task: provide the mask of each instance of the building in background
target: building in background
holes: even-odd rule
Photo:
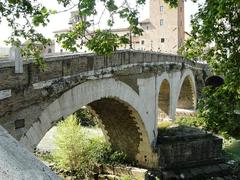
[[[139,37],[140,39],[140,49],[145,50],[159,51],[168,53],[172,53],[176,54],[179,48],[184,40],[184,0],[180,0],[179,3],[178,8],[172,8],[162,0],[150,0],[150,9],[149,11],[150,15],[149,19],[144,20],[140,24],[144,30],[143,35]]]
[[[179,4],[177,8],[172,8],[162,0],[150,0],[149,13],[150,13],[149,18],[144,20],[140,22],[140,26],[145,30],[141,36],[135,36],[130,32],[129,28],[124,28],[112,29],[111,31],[119,35],[128,35],[131,41],[129,45],[124,45],[119,49],[127,49],[132,48],[137,50],[156,51],[166,53],[177,54],[179,48],[182,44],[185,38],[184,23],[184,0],[179,0]],[[69,24],[73,26],[78,22],[86,19],[81,19],[78,15],[78,11],[71,12],[71,16]],[[56,52],[60,52],[64,51],[60,46],[60,45],[56,43]],[[54,31],[55,34],[63,33],[69,31],[69,29],[63,29],[65,30]],[[80,51],[86,52],[87,50],[84,46]]]

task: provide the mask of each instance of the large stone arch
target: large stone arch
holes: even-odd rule
[[[196,109],[197,99],[197,92],[195,83],[195,79],[193,73],[190,69],[186,69],[188,70],[185,70],[181,78],[181,80],[179,84],[179,88],[177,94],[176,104],[176,108],[187,109],[194,110]]]
[[[67,91],[58,98],[46,108],[41,114],[38,119],[20,140],[29,150],[33,150],[47,132],[60,118],[65,117],[73,113],[85,105],[89,105],[102,119],[102,123],[105,127],[104,130],[108,140],[112,143],[115,148],[119,148],[119,143],[125,141],[122,150],[129,153],[130,158],[138,161],[140,165],[150,166],[154,165],[153,161],[156,162],[156,158],[151,146],[153,140],[150,140],[149,135],[151,132],[147,124],[146,110],[140,98],[135,91],[121,81],[117,81],[113,79],[103,79],[101,80],[89,81],[79,85]],[[107,120],[107,112],[106,108],[111,106],[111,108],[118,107],[113,110],[117,111],[119,107],[126,113],[127,117],[118,123],[111,118],[110,123],[106,124]],[[113,133],[117,126],[121,126],[115,134]],[[123,139],[116,141],[118,135],[119,138],[123,137]],[[128,129],[126,129],[126,125],[123,123],[128,123]],[[105,106],[105,109],[98,107]],[[119,114],[116,112],[119,121]],[[114,113],[112,108],[110,113]],[[115,126],[115,129],[109,130]]]

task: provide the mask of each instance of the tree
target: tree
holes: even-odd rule
[[[146,0],[136,0],[134,4],[129,0],[123,0],[122,3],[112,0],[80,0],[76,3],[72,0],[57,0],[57,2],[63,6],[66,11],[77,7],[81,21],[77,22],[69,32],[62,34],[57,37],[58,41],[61,42],[64,48],[74,52],[84,44],[79,42],[85,42],[86,46],[91,50],[98,54],[105,55],[109,55],[121,44],[125,44],[129,42],[127,35],[120,36],[111,32],[111,29],[114,24],[114,20],[117,16],[128,21],[130,31],[134,34],[141,34],[143,30],[138,27],[138,7],[144,4]],[[50,43],[49,39],[45,38],[42,34],[37,32],[36,28],[42,26],[46,26],[49,21],[49,16],[59,12],[55,10],[50,10],[45,7],[38,1],[24,0],[7,0],[0,3],[0,20],[4,19],[7,20],[8,24],[13,30],[11,36],[8,40],[8,43],[14,46],[21,47],[21,39],[27,40],[27,44],[22,49],[22,54],[26,56],[30,56],[34,55],[38,65],[42,68],[44,64],[40,51],[36,45],[36,42],[41,43],[45,46]],[[103,3],[104,9],[99,19],[98,24],[101,23],[102,14],[108,12],[107,28],[104,30],[97,29],[94,31],[90,31],[89,28],[97,25],[93,21],[98,13],[96,7]]]
[[[210,87],[203,91],[204,96],[200,101],[200,116],[205,118],[206,128],[212,130],[216,133],[221,133],[225,135],[240,138],[240,128],[239,117],[234,113],[236,109],[240,107],[240,55],[240,0],[207,0],[203,5],[199,7],[199,12],[194,15],[191,21],[192,28],[191,39],[187,40],[181,51],[183,55],[190,59],[201,59],[206,61],[213,70],[215,74],[218,74],[224,77],[225,84],[217,88]],[[165,0],[173,6],[177,5],[177,0]]]

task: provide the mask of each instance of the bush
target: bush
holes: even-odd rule
[[[219,87],[214,89],[215,88],[205,88],[202,92],[203,97],[200,99],[199,104],[199,113],[202,118],[204,118],[204,128],[213,132],[214,133],[219,134],[227,138],[234,137],[232,138],[240,139],[240,128],[239,117],[236,113],[235,115],[235,110],[239,107],[240,101],[240,96],[238,95],[240,91],[238,93],[234,91],[234,89],[230,90],[230,89],[223,85]]]
[[[204,119],[196,116],[194,117],[182,117],[178,118],[175,122],[176,124],[188,126],[195,127],[200,127],[204,126]]]
[[[123,164],[127,162],[126,154],[122,152],[112,150],[112,149],[109,143],[107,143],[101,138],[95,138],[93,139],[92,139],[90,144],[89,145],[89,153],[94,160],[95,163],[106,164]]]
[[[88,140],[86,139],[84,134],[77,122],[75,118],[73,116],[69,116],[66,120],[59,123],[58,124],[57,129],[57,133],[55,139],[56,149],[53,153],[53,157],[56,164],[57,168],[62,168],[66,171],[74,172],[78,172],[80,176],[86,173],[86,169],[92,164],[92,159],[88,157],[85,157],[89,154],[87,153],[88,149],[86,145],[87,143],[88,145]]]
[[[79,109],[79,110],[75,112],[76,118],[81,125],[83,126],[92,127],[96,126],[97,122],[97,117],[93,115],[89,109],[87,108],[83,108]]]
[[[69,116],[66,120],[59,123],[57,127],[57,133],[55,139],[55,143],[57,147],[53,154],[53,158],[56,164],[56,167],[72,173],[82,177],[94,168],[95,163],[101,163],[120,164],[126,162],[126,156],[124,153],[113,151],[108,143],[107,144],[103,138],[94,138],[90,139],[84,132],[84,131],[74,116]]]

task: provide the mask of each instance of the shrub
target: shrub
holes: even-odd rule
[[[69,116],[66,120],[59,123],[58,124],[57,129],[57,133],[55,139],[56,149],[53,153],[53,157],[57,167],[62,168],[67,171],[74,172],[78,172],[80,176],[86,173],[86,170],[92,162],[92,159],[88,157],[88,152],[87,154],[88,149],[86,145],[87,143],[88,145],[88,139],[86,139],[84,134],[77,122],[77,121],[73,116]]]
[[[210,88],[212,87],[205,88],[202,92],[202,97],[199,102],[199,115],[204,118],[205,124],[204,123],[204,128],[213,132],[214,133],[219,134],[227,138],[234,137],[232,138],[240,139],[240,129],[239,116],[235,113],[240,103],[240,97],[239,95],[240,91],[238,92],[234,91],[237,89],[229,89],[224,85],[221,86],[217,88]]]
[[[89,109],[87,108],[83,108],[79,109],[79,110],[75,112],[76,118],[78,121],[82,126],[86,126],[91,127],[96,126],[97,122],[97,117],[93,115]]]
[[[53,158],[56,164],[56,167],[75,174],[81,177],[85,175],[91,170],[93,169],[95,164],[99,163],[120,164],[126,162],[126,155],[121,152],[113,151],[110,146],[110,144],[106,143],[103,137],[99,137],[90,139],[84,132],[83,128],[78,124],[78,122],[74,116],[70,116],[64,121],[60,122],[57,126],[57,133],[55,139],[55,143],[57,147],[53,154]]]
[[[175,121],[176,124],[188,126],[195,127],[200,127],[204,126],[204,119],[196,116],[192,117],[181,117]]]

